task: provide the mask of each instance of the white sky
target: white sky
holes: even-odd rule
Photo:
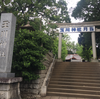
[[[67,5],[69,13],[71,20],[71,22],[74,23],[82,22],[84,20],[77,20],[72,17],[71,18],[71,13],[74,7],[75,9],[76,6],[78,1],[81,1],[79,0],[66,0],[66,1],[68,5],[68,7]],[[78,41],[78,37],[80,33],[68,33],[69,36],[70,34],[71,40],[71,41],[75,41],[76,44]]]

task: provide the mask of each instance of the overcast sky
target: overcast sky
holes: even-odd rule
[[[77,20],[72,17],[71,16],[72,8],[73,10],[76,6],[78,1],[81,1],[79,0],[66,0],[66,1],[68,5],[68,9],[71,20],[72,23],[76,23],[84,21],[82,20]],[[76,44],[78,41],[78,39],[79,33],[68,33],[69,36],[70,34],[71,40],[71,41],[75,41]]]

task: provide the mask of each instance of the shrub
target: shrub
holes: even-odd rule
[[[33,80],[39,78],[39,75],[36,74],[36,70],[37,71],[45,69],[45,67],[41,62],[42,59],[43,61],[44,56],[51,48],[50,44],[51,40],[50,36],[49,36],[41,31],[34,31],[24,30],[26,29],[22,30],[21,29],[16,31],[15,41],[14,48],[13,60],[12,65],[12,72],[15,72],[16,74],[16,76],[22,76],[24,80]],[[43,47],[41,46],[43,43]]]

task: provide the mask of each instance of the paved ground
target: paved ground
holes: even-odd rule
[[[54,96],[45,96],[47,97],[38,98],[41,99],[91,99],[89,98],[79,98],[75,97],[77,98],[73,97],[66,97]]]

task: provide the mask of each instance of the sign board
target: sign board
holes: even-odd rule
[[[82,32],[94,32],[95,30],[95,26],[86,26],[84,27],[71,27],[59,28],[59,33],[69,33]]]

